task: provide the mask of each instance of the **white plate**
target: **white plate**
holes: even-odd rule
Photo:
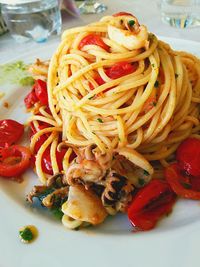
[[[121,215],[107,219],[103,225],[93,228],[89,228],[79,231],[71,231],[64,228],[60,223],[56,221],[40,208],[38,209],[33,208],[26,204],[25,200],[25,196],[32,186],[37,183],[36,176],[31,172],[26,173],[22,184],[18,184],[0,179],[0,267],[32,267],[41,266],[56,267],[65,266],[76,267],[80,266],[95,267],[131,267],[136,266],[147,267],[189,267],[200,267],[199,255],[200,239],[200,203],[197,201],[186,201],[182,200],[177,203],[172,214],[167,218],[161,221],[156,229],[152,231],[144,233],[132,233],[130,225],[125,215]],[[23,123],[27,117],[23,103],[23,99],[29,88],[15,88],[8,85],[0,90],[6,90],[6,96],[0,103],[0,118],[13,118]],[[36,51],[28,52],[13,58],[8,57],[9,61],[19,59],[30,62],[37,58],[48,59],[58,43],[56,43],[46,44]],[[37,240],[29,245],[25,245],[20,242],[18,236],[19,227],[32,224],[38,228],[39,232],[39,236]],[[185,50],[200,56],[200,44],[198,43],[184,40],[161,38],[171,44],[174,49]],[[9,109],[3,108],[2,101],[8,101],[10,105]]]

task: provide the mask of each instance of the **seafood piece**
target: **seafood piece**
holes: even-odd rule
[[[130,50],[138,49],[143,47],[147,47],[149,43],[148,40],[148,31],[145,25],[140,25],[136,17],[131,15],[127,15],[125,16],[121,16],[115,17],[113,25],[108,25],[108,35],[110,39]]]
[[[105,207],[111,207],[116,211],[120,211],[124,212],[132,199],[134,188],[134,187],[127,178],[121,175],[120,175],[113,171],[112,170],[106,178],[105,190],[104,191],[101,198],[102,202]],[[111,209],[107,209],[108,213],[110,213],[109,210]]]
[[[105,209],[102,204],[101,200],[93,193],[85,189],[83,186],[78,185],[76,186],[70,186],[69,190],[68,199],[62,206],[62,211],[64,215],[68,216],[73,219],[76,220],[83,222],[87,222],[94,225],[99,224],[103,222],[107,215],[107,213]],[[68,217],[64,217],[64,221],[66,219],[67,221]]]

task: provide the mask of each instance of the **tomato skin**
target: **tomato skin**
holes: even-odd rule
[[[105,82],[101,77],[100,75],[96,75],[95,80],[99,86],[104,84]]]
[[[200,191],[196,191],[200,189],[200,177],[191,177],[183,176],[181,173],[181,171],[178,164],[177,163],[173,163],[175,164],[172,164],[165,169],[165,175],[166,179],[170,185],[172,189],[178,196],[189,199],[198,200],[200,199]],[[187,189],[186,186],[183,185],[187,185]]]
[[[7,148],[5,148],[1,149],[0,153],[1,157],[0,164],[0,176],[7,177],[7,178],[12,177],[16,177],[24,173],[25,170],[30,167],[31,154],[30,150],[27,148],[23,146],[18,145],[14,145]]]
[[[48,147],[45,151],[42,157],[42,170],[46,173],[52,175],[53,175],[53,171],[52,166],[50,155],[50,147]],[[63,169],[62,162],[65,154],[67,150],[68,149],[63,149],[60,151],[56,151],[56,158],[59,170],[60,171],[64,170]]]
[[[42,80],[38,79],[38,81],[37,79],[33,87],[33,88],[35,91],[35,93],[37,97],[42,105],[48,105],[48,101],[47,86],[46,82],[45,82]]]
[[[134,16],[130,13],[126,12],[120,12],[116,13],[112,15],[113,17],[124,16]]]
[[[34,107],[32,106],[39,101],[34,90],[33,90],[29,93],[28,94],[24,99],[24,102],[27,109],[32,108],[30,107]]]
[[[200,140],[195,138],[188,138],[182,142],[178,148],[176,153],[176,157],[178,164],[180,167],[182,169],[190,175],[195,176],[200,176]]]
[[[46,150],[44,152],[42,158],[42,169],[46,174],[53,175],[53,171],[52,166],[50,154],[50,146],[48,146]],[[48,133],[40,136],[35,145],[34,150],[34,154],[31,159],[31,166],[34,167],[35,165],[35,159],[38,151],[42,145],[48,138],[50,134]],[[64,170],[63,169],[62,162],[65,154],[67,150],[68,149],[64,148],[60,151],[56,151],[56,158],[59,170],[60,171]],[[39,129],[41,130],[48,127],[50,126],[46,123],[40,122]],[[32,137],[37,131],[32,123],[30,125],[31,129],[31,133],[30,136]],[[75,156],[75,154],[73,153],[70,158],[70,162]]]
[[[0,147],[4,147],[7,145],[11,145],[15,143],[23,136],[24,132],[24,126],[18,122],[10,119],[6,119],[8,120],[0,120]]]
[[[102,48],[107,51],[109,51],[109,46],[105,44],[100,36],[96,34],[90,34],[86,36],[80,41],[78,48],[80,50],[86,45],[96,45]]]
[[[120,62],[116,63],[110,68],[109,68],[105,71],[107,76],[112,79],[116,79],[129,74],[133,73],[136,69],[136,64],[132,64],[124,61],[125,62]]]
[[[171,189],[169,185],[166,181],[160,180],[153,180],[140,190],[133,199],[128,209],[128,217],[130,221],[136,230],[144,231],[153,229],[161,217],[170,213],[174,204],[176,199],[176,195]]]

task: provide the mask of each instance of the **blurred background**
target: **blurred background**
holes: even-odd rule
[[[19,0],[0,0],[1,13],[0,18],[0,62],[4,62],[7,58],[8,52],[11,57],[17,53],[24,51],[24,49],[35,49],[47,42],[58,42],[61,33],[66,29],[90,23],[99,19],[103,16],[110,15],[122,11],[130,12],[136,16],[141,24],[147,25],[148,30],[159,36],[169,37],[196,41],[200,41],[200,0],[128,0],[124,1],[114,0],[102,0],[98,1],[90,0],[81,1],[67,0]]]

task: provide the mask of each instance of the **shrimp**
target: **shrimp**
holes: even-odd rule
[[[120,16],[115,18],[114,19],[114,23],[111,24],[113,25],[108,25],[108,35],[110,39],[130,50],[138,49],[143,47],[147,47],[149,42],[148,41],[148,31],[145,25],[140,25],[136,17],[132,16]]]

